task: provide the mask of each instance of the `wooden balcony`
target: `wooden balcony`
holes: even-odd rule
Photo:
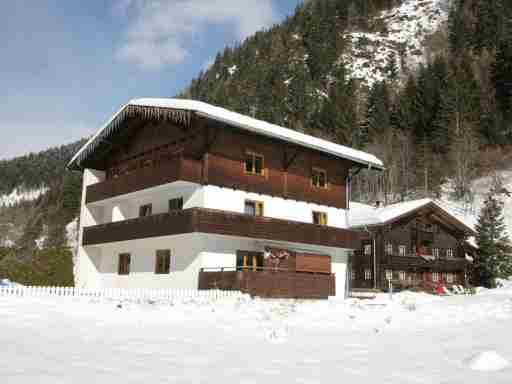
[[[121,195],[177,181],[187,181],[197,183],[201,183],[201,163],[198,161],[177,156],[161,162],[156,166],[152,167],[150,166],[138,168],[129,173],[94,184],[87,187],[86,200],[87,204],[99,201]]]
[[[413,255],[407,256],[394,256],[388,257],[388,263],[382,263],[388,265],[393,268],[396,269],[403,267],[406,268],[426,268],[433,267],[442,269],[444,271],[454,271],[463,270],[469,263],[466,259],[462,258],[436,258],[432,260],[428,260],[419,256]]]
[[[254,271],[245,269],[228,269],[220,268],[216,270],[210,269],[201,269],[199,276],[199,281],[198,285],[199,289],[210,289],[239,290],[252,296],[271,298],[291,298],[314,299],[326,299],[330,296],[335,296],[335,274],[309,273],[303,273],[294,271],[275,269],[271,268]]]
[[[84,246],[139,239],[196,232],[290,242],[309,244],[340,248],[353,249],[359,245],[359,232],[331,227],[265,217],[256,217],[248,215],[218,210],[199,208],[192,208],[184,210],[89,227],[84,228],[83,242]]]

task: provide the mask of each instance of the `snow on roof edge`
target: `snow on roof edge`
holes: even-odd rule
[[[352,228],[381,225],[397,217],[408,213],[429,204],[434,204],[436,207],[449,215],[463,226],[474,232],[475,230],[473,225],[463,220],[451,211],[438,203],[434,200],[426,197],[425,199],[413,200],[394,204],[380,208],[376,208],[362,203],[350,202],[351,205],[355,203],[359,205],[357,210],[350,210],[350,221],[349,226]],[[353,213],[359,211],[359,215],[355,215],[356,220],[355,224],[351,224],[354,218]]]
[[[249,131],[291,142],[295,144],[307,147],[371,167],[381,170],[385,168],[382,161],[375,156],[371,154],[325,140],[276,125],[199,101],[184,99],[165,99],[144,98],[131,100],[120,108],[104,125],[73,157],[66,167],[71,168],[88,146],[92,144],[122,111],[129,105],[178,109],[193,111],[202,116],[227,123]]]

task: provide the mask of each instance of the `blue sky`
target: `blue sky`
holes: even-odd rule
[[[214,58],[217,51],[242,39],[258,30],[280,21],[293,12],[300,0],[115,0],[111,1],[91,0],[17,0],[4,3],[0,15],[0,121],[0,158],[7,158],[67,143],[94,133],[122,103],[137,97],[171,97],[188,85],[189,81]]]

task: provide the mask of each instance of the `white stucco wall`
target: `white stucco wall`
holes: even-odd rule
[[[75,286],[79,287],[84,286],[85,282],[89,284],[98,285],[99,283],[98,279],[99,277],[95,263],[98,258],[97,251],[86,252],[82,246],[83,232],[83,227],[91,226],[99,224],[98,217],[102,217],[104,211],[102,207],[90,207],[85,205],[86,197],[86,190],[87,186],[103,181],[105,178],[105,173],[100,171],[85,169],[83,173],[83,181],[81,201],[80,223],[78,237],[78,247],[74,263],[74,270]]]
[[[245,200],[263,201],[264,205],[264,215],[269,217],[309,223],[313,222],[312,211],[326,212],[328,217],[328,226],[343,228],[347,228],[346,215],[346,210],[322,205],[275,197],[215,186],[202,186],[198,184],[183,182],[176,182],[161,186],[92,204],[89,204],[90,210],[95,212],[96,222],[101,223],[124,220],[138,217],[140,205],[152,204],[152,214],[164,213],[168,211],[168,201],[173,198],[184,197],[184,208],[201,207],[243,213]]]
[[[89,261],[94,267],[95,275],[89,272],[79,279],[86,287],[151,288],[198,288],[198,275],[201,268],[236,267],[236,250],[261,251],[267,246],[281,247],[298,251],[326,254],[331,256],[333,273],[336,273],[336,293],[339,298],[344,296],[347,250],[296,243],[279,242],[228,236],[194,233],[105,244],[100,246],[85,247],[84,253],[91,256]],[[158,275],[154,273],[156,252],[160,249],[171,249],[171,254],[175,259],[175,268],[169,275]],[[119,253],[131,253],[130,275],[117,275]]]

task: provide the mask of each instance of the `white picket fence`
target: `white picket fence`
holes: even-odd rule
[[[234,299],[244,297],[244,294],[239,291],[215,290],[179,289],[133,289],[115,288],[93,289],[70,287],[36,286],[0,286],[0,299],[7,296],[30,297],[55,297],[84,298],[128,301],[139,302],[179,302],[194,301],[207,302],[230,298]]]

